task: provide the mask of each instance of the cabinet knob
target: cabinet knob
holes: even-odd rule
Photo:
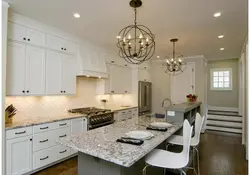
[[[29,41],[30,41],[30,39],[26,39]]]
[[[63,91],[60,92],[63,93]]]
[[[29,90],[25,91],[28,93],[29,93]]]
[[[26,40],[25,36],[23,39],[24,40]]]
[[[61,48],[62,51],[64,48]]]
[[[32,141],[32,138],[29,140]]]
[[[127,91],[124,92],[127,93]]]
[[[25,93],[24,89],[22,92]]]
[[[111,91],[111,93],[114,93],[114,91]]]
[[[66,51],[66,48],[63,49]]]
[[[62,91],[65,93],[66,93],[66,91]]]
[[[111,61],[111,63],[114,63],[114,61]]]

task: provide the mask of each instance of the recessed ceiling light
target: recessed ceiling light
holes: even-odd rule
[[[225,50],[223,49],[225,48],[220,48],[221,51]]]
[[[222,13],[218,12],[214,14],[214,17],[218,17],[222,15],[220,14]]]
[[[79,13],[75,13],[73,14],[75,18],[80,18],[80,14]]]
[[[160,58],[160,56],[157,56],[157,58]]]
[[[225,37],[223,36],[225,35],[219,35],[218,38],[220,38],[220,39]]]

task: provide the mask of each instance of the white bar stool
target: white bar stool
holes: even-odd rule
[[[189,161],[189,155],[191,138],[192,128],[188,121],[186,120],[185,119],[183,126],[183,149],[181,153],[175,153],[164,150],[159,149],[155,149],[148,154],[145,159],[146,163],[146,165],[143,169],[143,175],[146,175],[146,170],[148,166],[152,166],[159,167],[166,169],[176,169],[180,171],[183,175],[186,175],[185,171],[183,169],[185,168]]]
[[[200,175],[199,158],[199,152],[197,148],[200,142],[200,135],[202,127],[204,121],[204,117],[200,117],[202,116],[198,113],[196,113],[195,126],[195,133],[194,137],[191,138],[191,143],[190,145],[193,149],[193,155],[196,151],[197,157],[198,171],[198,175]],[[168,144],[167,145],[166,149],[168,149],[168,147],[170,144],[173,145],[183,145],[183,137],[178,135],[172,135],[167,141]]]

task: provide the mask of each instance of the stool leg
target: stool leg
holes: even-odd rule
[[[195,162],[196,164],[195,159],[195,151],[194,146],[192,150],[192,155],[193,159],[192,162],[194,170],[195,170],[196,167],[195,164],[196,166]],[[197,174],[196,173],[196,175],[197,175]]]
[[[171,146],[171,143],[167,143],[166,148],[167,151],[170,144]]]
[[[197,157],[197,161],[198,171],[198,175],[200,175],[200,171],[199,158],[199,151],[195,146],[194,148],[196,151]]]
[[[186,174],[184,170],[180,169],[181,175],[186,175]]]
[[[147,165],[143,168],[142,173],[143,171],[143,175],[146,175],[146,170],[148,166],[149,166],[151,165]]]

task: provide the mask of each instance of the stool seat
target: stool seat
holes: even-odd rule
[[[164,150],[156,149],[155,149],[149,153],[146,158],[145,162],[150,165],[163,168],[180,169],[186,166],[188,162],[188,160],[184,159],[184,157],[183,155],[179,153],[175,153]]]
[[[176,145],[183,145],[183,137],[179,135],[174,135],[170,137],[167,141],[168,143]],[[194,137],[190,139],[192,140],[191,141],[190,146],[194,147],[192,146],[197,146],[199,144],[199,140],[195,137]]]

